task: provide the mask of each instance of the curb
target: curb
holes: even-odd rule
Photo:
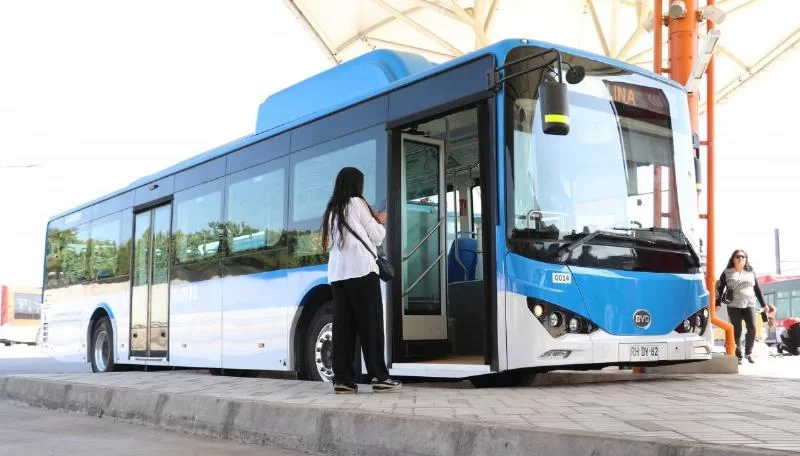
[[[20,376],[0,378],[0,398],[50,409],[60,409],[100,417],[109,417],[215,439],[224,439],[319,454],[387,456],[410,455],[510,455],[549,455],[734,456],[756,455],[767,456],[793,454],[761,448],[747,448],[679,441],[626,438],[597,433],[503,426],[422,417],[394,415],[385,413],[225,399],[208,395],[163,393],[119,387],[100,386]]]

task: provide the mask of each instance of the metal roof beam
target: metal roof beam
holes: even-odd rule
[[[757,63],[752,66],[751,70],[741,75],[723,88],[714,95],[717,102],[723,101],[734,92],[742,87],[748,82],[761,73],[791,50],[800,45],[800,27],[797,27],[792,33],[788,35],[769,51],[762,56]],[[707,106],[704,102],[699,109],[700,114],[705,112]]]
[[[729,4],[734,3],[741,1],[742,0],[718,0],[714,2],[714,6],[721,8]],[[729,14],[737,10],[747,6],[759,0],[748,0],[735,7],[725,12]]]
[[[402,43],[382,39],[368,36],[365,36],[360,39],[369,45],[374,45],[376,44],[393,48],[399,50],[412,52],[425,53],[448,59],[454,58],[455,56],[451,54],[443,53],[439,51],[409,45]]]
[[[618,51],[618,33],[619,35],[618,24],[619,0],[611,0],[611,35],[609,47],[609,51],[606,55],[610,56],[613,55],[617,55]]]
[[[475,49],[489,45],[488,39],[483,29],[484,23],[484,17],[486,16],[485,9],[486,7],[485,0],[474,0],[473,15],[473,31],[475,35]]]
[[[653,48],[649,47],[643,51],[634,55],[630,57],[625,60],[629,63],[637,65],[644,63],[652,62],[652,58]],[[664,39],[662,42],[662,46],[668,44],[668,39]],[[651,60],[640,60],[646,57],[651,58]]]
[[[335,64],[341,63],[341,61],[336,54],[326,42],[316,28],[312,25],[307,17],[296,4],[293,0],[284,0],[284,2],[287,6],[296,16],[311,35],[329,59]]]
[[[492,21],[494,17],[494,12],[496,11],[497,7],[498,0],[493,0],[490,6],[484,23],[483,28],[484,33],[488,33],[488,31],[491,25]]]
[[[390,16],[385,19],[376,23],[360,32],[347,40],[336,49],[336,53],[340,53],[348,47],[374,31],[396,20],[395,16]],[[412,14],[423,9],[422,5],[405,10],[401,13],[408,15]]]
[[[484,30],[483,15],[483,9],[484,7],[483,0],[474,0],[474,7],[472,8],[473,14],[471,14],[464,9],[454,0],[450,0],[452,10],[459,16],[465,19],[466,23],[472,27],[476,40],[475,48],[479,48],[489,44],[488,38]]]
[[[402,21],[421,34],[435,42],[456,55],[462,55],[463,52],[450,43],[410,18],[390,5],[384,0],[373,0],[371,1],[384,9],[398,20]]]
[[[455,11],[440,4],[427,0],[413,0],[419,5],[429,9],[434,10],[447,16],[452,19],[467,25],[472,25],[472,18],[465,12],[459,8],[459,11]]]
[[[637,27],[623,46],[621,50],[617,53],[615,58],[621,60],[625,60],[628,53],[633,46],[637,44],[642,37],[648,33],[645,27],[648,16],[652,8],[649,3],[644,4],[644,0],[637,0],[636,9],[638,21]]]
[[[647,34],[646,29],[640,25],[634,32],[623,46],[623,47],[615,57],[616,59],[621,60],[625,60],[625,55],[629,52],[631,47],[637,43],[643,36]]]
[[[724,55],[742,69],[746,71],[750,71],[751,67],[746,64],[745,62],[740,59],[732,52],[727,48],[721,44],[717,44],[717,49],[721,55]]]
[[[609,46],[607,42],[598,16],[595,7],[593,0],[585,0],[587,5],[589,6],[590,11],[594,25],[598,38],[600,41],[605,55],[610,56]]]

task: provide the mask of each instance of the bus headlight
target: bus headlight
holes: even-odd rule
[[[578,332],[581,326],[579,318],[573,317],[569,319],[568,328],[571,333]]]
[[[528,297],[527,300],[527,305],[530,312],[548,332],[552,337],[556,338],[564,335],[568,333],[573,334],[589,334],[599,329],[596,325],[585,317],[546,301],[540,299]]]
[[[708,326],[709,320],[709,313],[708,309],[704,307],[686,318],[674,330],[679,333],[697,332],[701,337],[705,332]]]
[[[533,313],[535,317],[540,318],[544,315],[544,307],[540,304],[535,304],[532,309],[532,313]]]

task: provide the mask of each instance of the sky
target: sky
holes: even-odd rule
[[[46,225],[48,217],[122,187],[143,176],[254,131],[258,106],[268,95],[323,70],[331,64],[281,0],[239,0],[227,2],[204,0],[141,0],[137,2],[26,0],[4,0],[0,9],[0,284],[40,286]],[[733,249],[745,248],[759,274],[774,273],[773,228],[782,228],[783,269],[800,272],[800,240],[793,200],[800,192],[799,165],[796,150],[796,92],[792,89],[800,63],[800,52],[794,51],[717,108],[717,272],[723,267]]]

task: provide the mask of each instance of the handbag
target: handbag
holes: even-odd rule
[[[734,296],[734,291],[731,289],[726,287],[726,288],[721,299],[722,303],[727,304],[729,304],[733,302]]]
[[[358,234],[345,222],[344,225],[353,235],[367,250],[375,259],[379,272],[379,278],[385,282],[391,281],[394,276],[394,268],[384,256],[380,256],[373,252]]]

